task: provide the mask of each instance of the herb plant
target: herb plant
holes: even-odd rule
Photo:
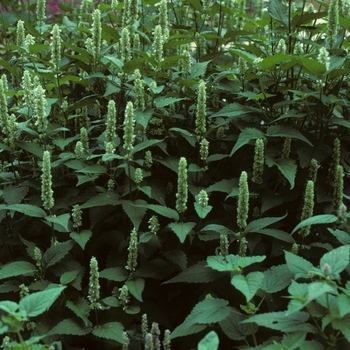
[[[349,60],[350,0],[317,1],[317,9],[304,1],[174,1],[76,1],[48,4],[42,0],[15,3],[3,0],[0,9],[0,139],[1,159],[0,332],[4,349],[200,349],[325,349],[348,348],[350,340],[349,225],[349,139],[350,119]]]

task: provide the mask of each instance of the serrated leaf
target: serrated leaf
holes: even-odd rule
[[[232,103],[227,105],[221,109],[221,110],[210,116],[210,118],[222,117],[226,117],[233,118],[237,117],[241,118],[243,115],[250,114],[261,114],[261,110],[257,108],[250,107],[248,106],[244,106],[240,104],[236,103]]]
[[[281,158],[276,160],[275,160],[274,164],[278,167],[279,170],[282,174],[288,181],[290,184],[290,189],[293,189],[295,184],[295,179],[297,171],[297,165],[296,165],[294,160],[287,158]]]
[[[28,317],[34,317],[39,315],[49,309],[62,292],[66,287],[64,286],[53,286],[52,288],[48,287],[46,290],[33,293],[26,296],[19,302],[19,309],[25,310]]]
[[[87,327],[92,323],[89,321],[90,307],[89,303],[86,299],[82,298],[80,298],[74,301],[68,300],[66,303],[66,307],[70,309],[77,316],[83,321],[86,327]]]
[[[257,230],[256,233],[258,233],[272,237],[273,237],[282,241],[293,244],[295,243],[295,241],[291,235],[281,230],[275,229],[267,229],[269,228],[265,229]]]
[[[251,325],[246,324],[242,324],[242,321],[246,319],[246,317],[239,313],[238,310],[234,310],[234,312],[231,312],[228,317],[223,320],[219,322],[219,324],[222,330],[227,336],[229,338],[235,340],[242,340],[246,339],[246,336],[251,334],[252,332]]]
[[[131,151],[131,154],[134,154],[140,151],[145,149],[163,142],[165,140],[163,139],[152,139],[150,140],[146,140],[135,145]]]
[[[275,312],[265,313],[253,316],[246,320],[242,321],[242,323],[249,323],[253,322],[261,326],[280,331],[285,332],[286,329],[289,332],[308,332],[314,333],[315,329],[311,325],[305,322],[309,319],[309,314],[305,312],[297,312],[291,315],[287,316],[285,312],[281,311],[282,312]]]
[[[334,329],[339,330],[340,330],[348,342],[350,342],[350,316],[349,314],[342,318],[341,319],[337,318],[332,321],[332,325]]]
[[[37,143],[24,141],[22,140],[18,140],[14,142],[18,148],[23,149],[37,157],[42,160],[43,158],[43,154],[44,150],[42,146],[41,146]]]
[[[194,202],[194,206],[198,216],[199,216],[200,219],[203,219],[209,214],[213,207],[209,205],[208,205],[204,207],[197,202]]]
[[[250,222],[246,227],[244,231],[248,233],[251,232],[257,232],[257,231],[265,228],[270,225],[282,220],[288,215],[286,213],[284,216],[278,217],[271,217],[261,218]]]
[[[2,196],[6,203],[6,204],[10,205],[15,204],[20,204],[20,203],[29,191],[29,187],[6,186],[3,190]]]
[[[95,196],[91,198],[86,202],[80,206],[81,209],[88,208],[96,207],[100,207],[106,205],[117,205],[120,203],[118,194],[114,192],[108,191],[109,192],[102,193]]]
[[[102,278],[104,278],[110,281],[114,281],[119,282],[125,281],[128,277],[129,276],[128,272],[124,269],[120,267],[117,267],[113,268],[108,268],[103,270],[99,273],[99,277]]]
[[[46,212],[42,209],[34,205],[28,204],[13,204],[5,207],[4,209],[9,210],[13,210],[24,214],[31,217],[38,217],[42,218],[47,216]]]
[[[189,222],[185,223],[171,223],[168,225],[172,230],[178,237],[181,243],[185,243],[184,242],[187,236],[196,225],[196,223],[192,222]]]
[[[233,255],[231,254],[224,257],[220,255],[214,256],[208,256],[207,261],[208,266],[215,270],[222,272],[241,272],[242,268],[249,266],[255,263],[263,261],[267,256],[262,256],[242,257],[238,255]]]
[[[268,270],[264,272],[264,279],[262,280],[260,288],[268,293],[275,293],[280,291],[287,287],[291,282],[294,275],[289,269],[286,264],[282,264],[284,265],[273,266]]]
[[[269,0],[268,11],[269,15],[274,19],[278,21],[286,26],[288,25],[288,18],[289,18],[288,14],[288,10],[286,5],[277,0]]]
[[[191,80],[200,76],[205,75],[207,66],[211,61],[206,61],[208,62],[197,62],[191,66],[191,73],[189,78],[187,79]]]
[[[53,225],[54,223],[54,229],[59,232],[69,232],[69,227],[68,229],[69,223],[70,217],[71,217],[69,213],[68,213],[57,216],[49,216],[45,217],[45,219],[48,223],[50,227],[52,223]]]
[[[206,192],[223,192],[229,194],[232,190],[232,188],[237,187],[238,187],[238,179],[224,179],[220,181],[219,181],[214,184],[210,186],[206,189]]]
[[[179,98],[169,97],[167,98],[161,97],[157,98],[156,97],[155,101],[154,101],[157,108],[162,108],[169,105],[183,100],[187,100],[187,98]]]
[[[118,299],[112,296],[108,297],[107,297],[103,299],[102,298],[102,302],[107,305],[113,307],[120,307],[120,303]]]
[[[261,282],[264,278],[264,274],[261,272],[252,272],[247,275],[248,276],[238,275],[234,276],[231,280],[231,284],[237,289],[241,292],[243,293],[246,298],[247,302],[249,302],[254,296],[260,287]]]
[[[350,235],[346,232],[338,229],[334,230],[330,228],[327,228],[329,232],[335,236],[338,240],[340,242],[345,245],[350,245]]]
[[[123,344],[124,340],[123,339],[123,334],[124,330],[122,324],[118,322],[109,322],[100,326],[96,326],[91,333],[98,337],[106,339],[114,340],[120,343],[121,344]]]
[[[136,109],[134,112],[134,116],[136,123],[140,124],[145,130],[147,127],[149,122],[153,115],[153,109],[147,109],[144,111],[143,111]]]
[[[296,281],[292,280],[292,282],[288,290],[291,300],[288,305],[288,311],[286,312],[286,316],[288,316],[303,309],[308,303],[309,305],[310,300],[308,300],[308,284],[306,283],[297,283]]]
[[[19,306],[18,304],[14,302],[9,300],[4,300],[6,301],[0,301],[0,310],[2,310],[11,315],[17,313]]]
[[[125,284],[128,288],[130,293],[138,300],[142,302],[143,301],[142,297],[142,293],[144,289],[145,285],[145,280],[141,278],[137,278],[135,279],[127,280],[125,283]]]
[[[301,275],[308,275],[309,271],[310,271],[315,268],[314,267],[311,263],[303,258],[292,253],[287,251],[285,251],[285,257],[287,264],[288,269],[296,276]]]
[[[317,224],[327,224],[336,222],[338,219],[335,215],[329,214],[323,214],[321,215],[317,215],[310,218],[304,220],[297,225],[293,230],[291,234],[292,234],[301,228]]]
[[[168,218],[170,219],[179,220],[179,215],[177,211],[173,209],[169,208],[165,206],[152,204],[137,204],[133,206],[137,207],[144,208],[152,210],[158,214]]]
[[[59,243],[50,247],[43,255],[42,260],[44,267],[47,268],[54,265],[66,256],[70,250],[74,246],[74,242],[71,240],[65,242]]]
[[[103,174],[107,172],[107,168],[103,166],[98,164],[94,164],[86,167],[82,169],[77,170],[75,171],[79,173],[90,174]]]
[[[70,335],[83,336],[89,334],[91,331],[91,327],[87,327],[83,325],[72,319],[65,319],[59,323],[52,329],[46,334],[46,336],[57,335]]]
[[[60,284],[64,285],[68,284],[74,280],[77,276],[79,272],[80,271],[67,271],[62,274],[60,278]]]
[[[3,279],[16,276],[22,275],[24,276],[32,274],[37,271],[37,267],[30,263],[25,261],[15,261],[2,266],[1,265],[0,272],[0,280]]]
[[[135,206],[134,204],[139,205],[144,205],[146,202],[143,200],[138,199],[133,202],[128,200],[121,200],[122,207],[124,211],[132,222],[135,229],[138,230],[139,227],[143,218],[146,213],[147,209],[139,206]]]
[[[74,232],[72,232],[70,233],[70,237],[77,243],[78,243],[83,250],[84,250],[86,243],[88,242],[92,235],[92,231],[90,230],[83,230],[78,233]]]
[[[218,336],[215,331],[210,331],[199,343],[197,349],[200,350],[217,350],[219,346],[219,340]]]
[[[185,270],[187,265],[187,257],[185,253],[181,250],[177,249],[169,251],[168,250],[165,254],[166,258],[171,261],[177,265],[183,270]]]
[[[20,283],[18,280],[8,280],[10,281],[5,281],[0,284],[0,293],[18,292],[19,291],[19,287]]]
[[[224,319],[231,313],[231,309],[228,305],[228,301],[221,299],[208,299],[197,303],[190,313],[186,318],[183,323],[176,327],[171,334],[171,339],[187,335],[189,327],[193,326],[197,324],[207,324],[220,322]]]
[[[219,272],[215,271],[208,267],[206,262],[202,261],[190,267],[183,271],[179,274],[171,279],[167,281],[163,282],[163,284],[175,283],[179,283],[183,282],[188,283],[208,283],[216,280],[222,277],[222,276]]]
[[[323,256],[320,261],[320,265],[321,269],[326,263],[330,266],[332,274],[339,274],[345,270],[349,263],[349,245],[345,245],[347,246],[342,246],[335,249],[323,255]]]
[[[264,137],[264,133],[261,131],[257,129],[253,128],[245,128],[240,134],[237,141],[230,154],[230,157],[239,149],[243,146],[249,143],[250,141],[262,138]]]
[[[313,146],[311,142],[298,131],[295,129],[289,126],[283,125],[275,125],[271,126],[267,129],[266,136],[271,137],[284,137],[282,138],[288,137],[293,139],[298,139],[310,145],[311,146]]]

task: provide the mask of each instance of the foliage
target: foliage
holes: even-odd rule
[[[173,1],[106,1],[58,2],[46,7],[43,0],[15,3],[5,0],[1,2],[0,29],[0,154],[0,220],[1,224],[0,265],[0,331],[5,349],[171,349],[298,349],[348,348],[350,340],[349,225],[349,135],[350,123],[349,52],[350,9],[348,1],[318,2],[318,10],[303,2],[271,0],[210,2],[193,0]]]

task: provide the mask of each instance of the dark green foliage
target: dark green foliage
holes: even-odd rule
[[[327,3],[315,13],[302,3],[270,0],[265,8],[265,2],[202,2],[195,0],[161,3],[130,0],[119,3],[105,1],[62,4],[40,24],[35,3],[1,3],[0,36],[0,202],[0,331],[5,349],[47,349],[51,345],[61,349],[165,349],[191,349],[312,349],[347,348],[350,342],[349,223],[349,152],[350,126],[348,32],[350,28],[348,3],[338,10],[339,17],[329,19]],[[332,32],[326,27],[332,21]]]

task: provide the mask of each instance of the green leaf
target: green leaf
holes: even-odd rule
[[[49,286],[46,290],[33,293],[26,296],[19,302],[19,308],[26,311],[27,317],[35,317],[48,310],[55,301],[66,287],[64,286],[53,286],[50,288]]]
[[[213,207],[209,205],[208,205],[204,207],[197,202],[194,202],[194,206],[197,213],[200,219],[204,219],[209,213],[212,209]]]
[[[3,279],[11,277],[23,275],[23,276],[30,275],[37,271],[37,267],[30,263],[25,261],[15,261],[2,266],[1,265],[0,272],[0,280]]]
[[[132,222],[135,229],[138,230],[139,227],[143,218],[146,213],[147,209],[139,206],[138,208],[138,205],[144,205],[146,202],[143,200],[139,199],[134,202],[127,200],[121,200],[122,207],[124,211]]]
[[[143,301],[142,297],[142,293],[144,289],[145,285],[145,280],[141,278],[137,278],[135,279],[127,280],[125,283],[125,284],[128,288],[130,293],[138,300],[142,302]]]
[[[241,292],[243,293],[246,298],[247,302],[249,302],[254,296],[260,287],[261,282],[264,278],[264,274],[261,272],[252,272],[247,275],[248,276],[238,275],[234,276],[231,280],[231,284],[237,289]]]
[[[309,314],[305,312],[297,312],[291,315],[287,316],[285,312],[281,311],[282,312],[275,312],[265,313],[253,316],[246,320],[242,321],[242,323],[249,323],[254,322],[260,326],[263,326],[271,329],[278,330],[284,332],[288,330],[289,333],[294,332],[302,332],[315,333],[315,329],[311,325],[305,322],[309,319]]]
[[[143,208],[149,209],[160,215],[161,215],[170,219],[179,220],[179,215],[177,211],[173,209],[169,208],[165,206],[158,205],[152,204],[139,204],[133,206]]]
[[[221,299],[208,299],[197,303],[190,313],[186,318],[183,323],[176,327],[171,334],[172,339],[193,333],[188,333],[189,327],[193,326],[197,324],[206,324],[215,323],[219,322],[223,320],[231,313],[231,309],[228,305],[228,301]]]
[[[163,282],[163,284],[175,283],[179,283],[183,282],[188,283],[208,283],[216,280],[222,277],[220,273],[208,267],[206,262],[202,261],[190,267],[183,271],[179,274],[171,279],[167,281]]]
[[[265,228],[270,225],[280,221],[284,219],[287,215],[286,213],[284,216],[278,217],[271,217],[261,218],[250,222],[246,227],[244,231],[247,233],[251,232],[254,233],[258,232],[260,230]]]
[[[332,321],[332,325],[335,330],[340,330],[343,334],[347,341],[350,342],[350,316],[349,314],[340,319],[338,318],[337,318]]]
[[[92,332],[95,336],[106,339],[114,340],[120,343],[121,344],[123,344],[123,334],[124,330],[122,324],[118,322],[109,322],[100,326],[96,326],[93,330]]]
[[[107,297],[103,299],[102,298],[102,302],[107,305],[113,307],[119,307],[121,306],[119,300],[116,298],[112,296],[108,297]]]
[[[76,172],[87,174],[103,174],[107,172],[106,166],[105,168],[104,166],[97,164],[93,164],[95,165],[91,165],[79,170],[76,170]]]
[[[92,231],[90,230],[83,230],[79,232],[81,233],[72,232],[70,233],[70,237],[77,243],[78,243],[83,250],[84,250],[86,243],[88,242],[92,235]]]
[[[242,268],[246,267],[258,262],[265,260],[266,256],[262,256],[242,257],[238,255],[234,255],[230,254],[225,257],[219,255],[215,256],[208,256],[207,261],[208,266],[215,270],[222,272],[241,272]]]
[[[206,61],[208,62],[198,62],[192,65],[191,68],[191,73],[189,78],[187,79],[191,80],[200,76],[205,75],[207,66],[211,61]]]
[[[217,350],[219,346],[219,340],[218,336],[215,331],[210,331],[199,343],[197,349],[200,350]]]
[[[338,240],[340,242],[345,245],[350,245],[350,235],[346,232],[338,229],[334,230],[330,228],[327,228],[329,232],[335,236]]]
[[[288,15],[288,10],[286,5],[277,0],[270,0],[269,3],[268,8],[268,12],[271,17],[276,20],[283,24],[287,27],[288,23],[289,16]]]
[[[2,310],[11,315],[12,315],[16,314],[19,307],[19,305],[18,304],[14,302],[9,300],[4,300],[6,301],[0,301],[0,310]]]
[[[72,319],[65,319],[59,323],[52,329],[47,333],[46,332],[46,336],[57,335],[71,335],[82,336],[86,335],[91,332],[91,327],[87,327]]]
[[[188,222],[186,223],[171,223],[168,225],[178,237],[181,243],[185,243],[184,242],[187,236],[196,225],[196,223],[194,222]]]
[[[293,244],[295,241],[291,235],[281,230],[275,229],[270,229],[266,228],[268,229],[261,229],[256,231],[256,233],[258,233],[272,237],[273,237],[282,241]]]
[[[146,140],[140,143],[139,142],[136,146],[135,145],[131,151],[131,154],[134,154],[140,151],[155,145],[162,143],[165,140],[163,139],[153,139],[149,140]]]
[[[27,194],[29,190],[29,187],[8,186],[3,188],[3,191],[2,196],[5,201],[7,205],[15,204],[19,204],[24,198]]]
[[[78,276],[79,272],[80,271],[67,271],[62,274],[60,278],[60,284],[65,285],[66,285],[73,281]]]
[[[337,288],[335,284],[329,284],[325,281],[317,281],[308,285],[308,301],[312,301],[320,297],[325,294],[331,293],[332,294],[337,294]]]
[[[38,217],[42,218],[47,216],[47,215],[44,210],[34,205],[26,204],[13,204],[5,207],[4,209],[9,210],[13,210],[24,214],[31,217]]]
[[[66,307],[70,309],[77,316],[81,319],[82,319],[86,327],[87,327],[92,323],[89,321],[90,307],[89,303],[86,299],[79,297],[81,298],[79,298],[73,302],[74,301],[68,300],[66,303]]]
[[[134,116],[136,123],[140,124],[145,130],[147,127],[149,122],[153,115],[153,109],[147,109],[144,111],[143,111],[136,109],[134,112]]]
[[[271,137],[284,137],[282,138],[288,137],[301,140],[301,141],[305,142],[311,146],[313,146],[311,142],[298,131],[291,127],[284,125],[274,125],[272,126],[271,126],[267,129],[266,136]]]
[[[310,271],[315,268],[314,267],[311,263],[303,258],[292,253],[287,251],[285,251],[285,257],[287,264],[288,268],[296,277],[300,275],[300,276],[304,276],[304,275],[308,276],[309,271]]]
[[[327,224],[336,222],[338,219],[335,215],[329,214],[323,214],[321,215],[313,216],[313,217],[306,219],[299,223],[293,230],[291,234],[292,234],[301,228],[317,224]]]
[[[350,298],[348,295],[342,294],[337,297],[337,304],[339,309],[340,315],[340,317],[344,317],[346,314],[350,314]]]
[[[236,103],[232,103],[232,104],[227,105],[219,111],[214,114],[210,116],[210,118],[223,117],[228,117],[233,118],[237,117],[241,118],[243,115],[252,114],[261,114],[261,110],[257,108],[250,107],[248,106],[244,106],[240,104]]]
[[[54,229],[59,232],[68,232],[70,231],[68,225],[69,227],[69,222],[71,215],[68,213],[57,216],[49,216],[45,217],[46,222],[47,221],[49,226],[51,226],[51,223],[54,224]]]
[[[253,128],[245,128],[240,134],[237,141],[230,154],[230,157],[239,149],[243,146],[249,143],[250,141],[262,138],[264,137],[264,133],[261,131],[257,129]]]
[[[162,108],[169,105],[183,100],[187,100],[187,98],[179,98],[169,97],[167,98],[161,97],[157,98],[156,98],[154,102],[157,108]]]
[[[273,266],[268,270],[264,272],[264,279],[262,280],[260,288],[268,293],[275,293],[280,291],[287,287],[290,283],[294,275],[289,269],[286,264],[282,264],[284,265]]]
[[[58,262],[65,257],[72,248],[74,246],[74,242],[71,240],[65,242],[59,243],[50,247],[43,255],[42,260],[44,267],[47,268],[54,265]]]
[[[129,276],[128,272],[124,269],[120,267],[116,267],[112,268],[108,268],[103,270],[99,273],[99,277],[102,278],[104,278],[110,281],[122,282],[123,281],[127,280],[128,276]]]
[[[16,146],[17,146],[21,149],[23,149],[28,152],[34,155],[39,159],[42,159],[44,150],[43,147],[38,144],[33,142],[29,142],[20,140],[16,140],[18,141],[15,141]]]
[[[311,300],[308,300],[308,284],[306,283],[297,283],[296,281],[292,280],[290,287],[289,286],[288,291],[290,295],[291,300],[288,305],[288,311],[286,312],[286,316],[288,316],[294,313],[299,311],[309,304]]]
[[[321,269],[326,263],[330,266],[332,274],[339,274],[345,270],[349,263],[349,245],[345,245],[347,246],[342,246],[335,249],[323,255],[323,256],[320,261],[320,265]]]
[[[247,319],[244,315],[240,314],[238,310],[233,309],[233,312],[230,313],[227,318],[219,322],[219,324],[222,330],[227,336],[229,338],[237,341],[238,340],[242,340],[246,339],[247,335],[251,335],[252,331],[251,326],[250,324],[243,324],[242,321]]]
[[[287,158],[279,158],[281,159],[276,159],[274,163],[278,168],[279,170],[288,181],[290,184],[290,189],[293,189],[295,184],[295,180],[297,169],[297,165],[296,165],[294,160]]]
[[[185,270],[187,265],[187,257],[185,253],[182,250],[178,249],[174,249],[176,250],[167,251],[165,254],[166,258],[177,265],[183,270]]]
[[[116,205],[120,203],[118,194],[114,192],[108,191],[104,193],[101,193],[89,199],[83,204],[79,207],[82,209],[86,208],[99,207],[106,205]]]

